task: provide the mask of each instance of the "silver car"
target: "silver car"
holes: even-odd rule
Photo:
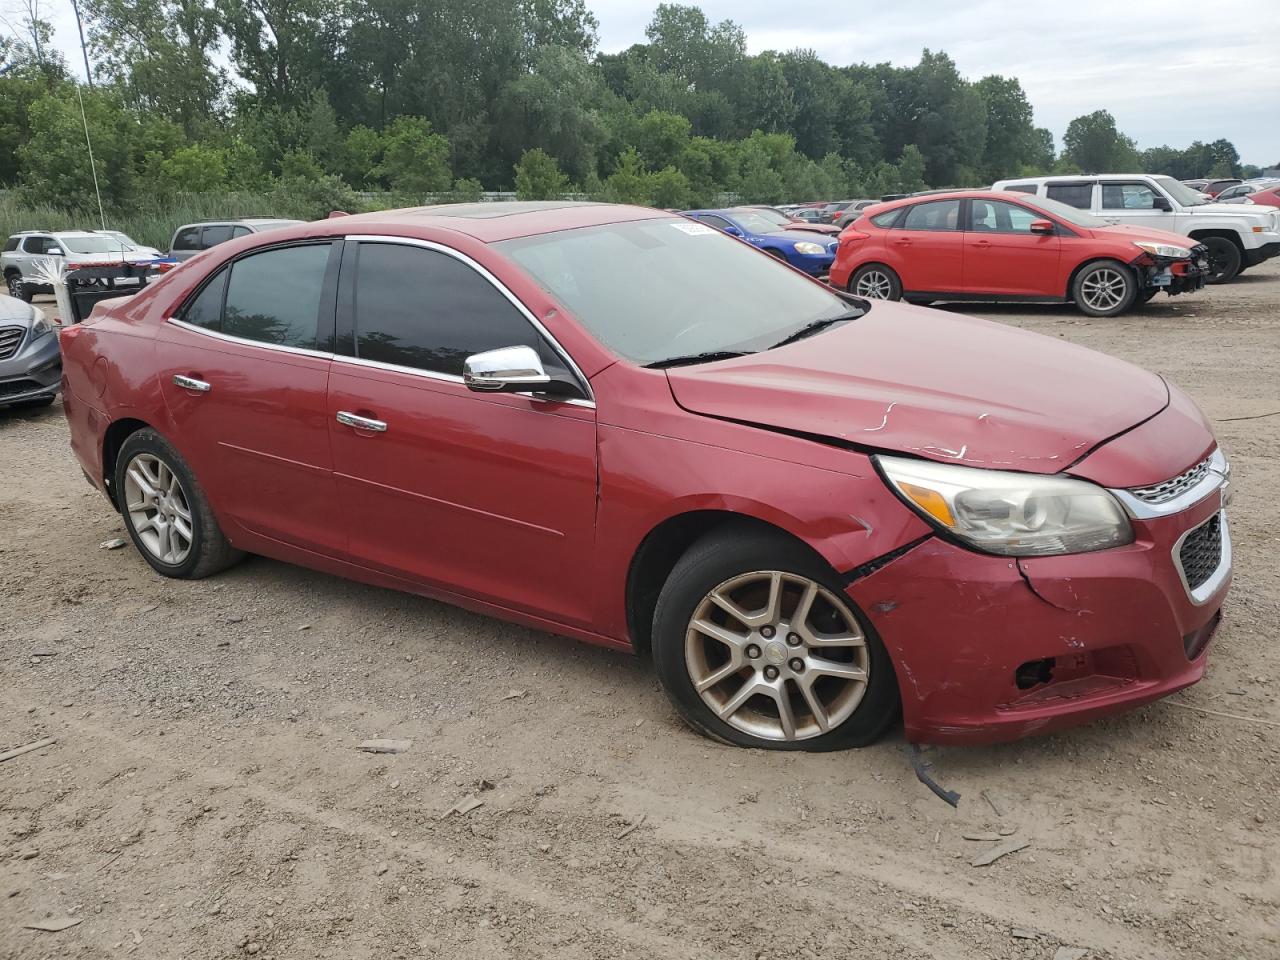
[[[168,256],[180,261],[191,258],[201,251],[236,238],[281,227],[297,225],[303,222],[299,220],[272,218],[246,218],[240,219],[202,221],[181,226],[175,231]]]
[[[51,287],[36,280],[36,262],[51,259],[56,261],[101,265],[124,262],[132,263],[152,261],[158,257],[157,251],[126,244],[114,235],[96,231],[23,231],[9,237],[0,254],[0,261],[9,295],[29,302],[36,293],[53,292]]]
[[[61,356],[56,332],[46,320],[41,310],[22,300],[0,295],[0,408],[16,405],[46,405],[52,402],[59,388],[61,376]]]

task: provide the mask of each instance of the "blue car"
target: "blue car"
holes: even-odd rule
[[[826,277],[834,259],[838,242],[837,238],[800,230],[789,230],[777,224],[753,208],[738,207],[721,209],[684,211],[684,215],[739,238],[815,277]]]

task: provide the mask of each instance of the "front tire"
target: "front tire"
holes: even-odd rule
[[[117,460],[114,484],[115,496],[128,532],[138,551],[158,573],[176,579],[200,579],[221,571],[239,561],[244,554],[230,545],[219,526],[206,497],[184,459],[164,437],[149,427],[130,434],[122,445]]]
[[[24,283],[21,274],[15,271],[6,275],[6,285],[10,296],[28,303],[33,300],[34,293],[30,288],[28,284]]]
[[[858,268],[851,277],[848,286],[848,291],[855,296],[870,299],[878,299],[896,301],[902,299],[902,283],[896,272],[886,265],[873,263]]]
[[[1088,264],[1079,271],[1072,284],[1072,297],[1078,309],[1087,315],[1095,317],[1112,317],[1122,314],[1132,307],[1138,295],[1137,283],[1133,272],[1125,265],[1113,260],[1100,260]]]
[[[1235,278],[1241,270],[1242,258],[1240,248],[1229,239],[1222,237],[1206,237],[1202,241],[1208,249],[1209,274],[1205,281],[1209,284],[1225,283]]]
[[[898,718],[899,698],[894,668],[881,641],[844,593],[842,585],[827,565],[804,546],[771,531],[736,526],[713,532],[695,543],[676,563],[659,597],[654,619],[653,656],[658,677],[673,706],[694,729],[714,739],[740,746],[765,749],[825,751],[871,744]]]

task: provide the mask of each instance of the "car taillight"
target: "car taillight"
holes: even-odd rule
[[[852,246],[866,239],[868,239],[869,235],[855,230],[851,227],[845,229],[840,235],[839,239],[841,246]]]

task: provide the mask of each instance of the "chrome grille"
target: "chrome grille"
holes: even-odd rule
[[[1221,516],[1216,514],[1210,519],[1193,530],[1185,537],[1179,550],[1178,558],[1188,590],[1193,591],[1203,585],[1220,566],[1222,558]]]
[[[1182,474],[1154,485],[1140,488],[1131,488],[1129,492],[1146,503],[1158,505],[1171,501],[1198,484],[1205,478],[1210,469],[1211,458],[1207,458]]]
[[[17,352],[26,332],[24,327],[9,326],[0,328],[0,361],[9,359]]]

